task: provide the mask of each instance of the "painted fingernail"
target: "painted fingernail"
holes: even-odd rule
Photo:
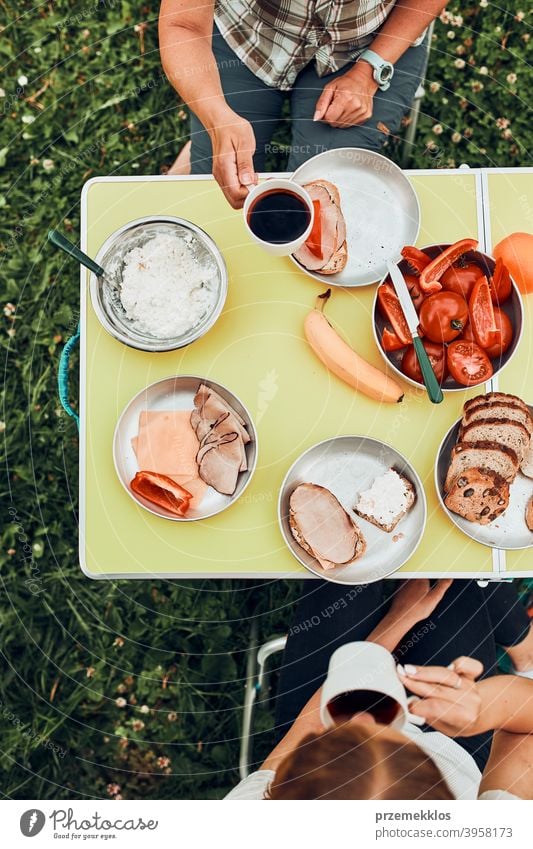
[[[405,670],[405,674],[408,675],[416,675],[417,671],[417,667],[413,665],[409,664],[405,664],[404,668]]]
[[[397,664],[396,668],[398,674],[405,677],[405,673],[406,675],[404,668],[401,664]]]
[[[321,114],[319,110],[314,111],[313,120],[315,122],[319,120]]]
[[[455,670],[455,666],[454,661],[447,666],[447,668],[448,670],[453,671]]]

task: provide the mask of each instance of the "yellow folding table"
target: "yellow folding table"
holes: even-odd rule
[[[420,547],[396,577],[435,577],[446,575],[492,579],[533,573],[533,552],[495,552],[467,538],[451,523],[439,506],[434,485],[434,465],[439,442],[460,413],[464,399],[480,391],[447,394],[441,406],[431,405],[424,392],[407,386],[402,404],[381,405],[356,392],[327,372],[303,338],[302,323],[322,286],[295,267],[288,258],[272,258],[247,239],[241,213],[231,210],[213,179],[162,177],[94,178],[85,185],[82,194],[82,248],[93,257],[110,234],[129,221],[147,215],[173,215],[193,221],[209,233],[224,254],[229,274],[229,292],[223,314],[207,335],[187,348],[166,354],[148,354],[124,346],[102,330],[88,296],[88,272],[81,270],[80,494],[80,566],[91,578],[216,577],[278,578],[313,577],[298,564],[284,544],[277,522],[277,497],[283,477],[295,458],[313,444],[336,435],[366,434],[395,446],[413,463],[424,484],[428,505],[428,522]],[[209,520],[181,524],[159,518],[138,507],[120,485],[113,465],[112,444],[115,425],[125,405],[143,387],[166,376],[192,374],[216,380],[231,389],[248,407],[258,428],[258,467],[247,491],[231,508]],[[533,169],[512,169],[500,171],[461,169],[407,172],[419,196],[423,216],[418,245],[452,242],[467,236],[478,237],[481,250],[490,252],[491,240],[516,229],[532,229]],[[384,366],[372,335],[373,286],[352,290],[334,290],[327,315],[361,355],[380,368]],[[526,304],[524,335],[518,352],[498,380],[499,388],[533,401],[531,380],[533,297]]]

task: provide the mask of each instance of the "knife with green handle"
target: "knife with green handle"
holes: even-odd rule
[[[397,295],[413,341],[414,348],[420,367],[427,392],[432,403],[440,403],[444,400],[442,391],[418,332],[419,319],[403,275],[395,262],[387,261],[387,267],[392,283]]]

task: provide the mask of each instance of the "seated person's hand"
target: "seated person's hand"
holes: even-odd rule
[[[213,174],[230,204],[235,209],[241,208],[250,188],[257,183],[258,179],[254,170],[253,157],[256,145],[253,129],[250,123],[229,109],[209,130],[213,152]]]
[[[436,666],[412,666],[398,667],[398,673],[402,682],[408,691],[417,696],[417,700],[410,703],[409,708],[411,713],[422,718],[431,727],[452,737],[473,735],[479,732],[477,724],[481,714],[482,703],[476,680],[483,671],[483,665],[472,657],[460,657],[447,668]]]
[[[372,116],[373,108],[373,99],[378,87],[373,78],[371,66],[365,62],[357,62],[351,70],[333,80],[325,86],[316,104],[313,120],[321,120],[336,128],[345,128],[364,123]]]
[[[403,582],[394,595],[389,612],[390,616],[396,620],[406,620],[409,625],[413,626],[418,622],[429,618],[441,600],[452,583],[452,579],[442,579],[435,582],[432,587],[428,579],[410,579]]]

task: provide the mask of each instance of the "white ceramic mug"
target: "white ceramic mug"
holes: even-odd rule
[[[278,256],[287,256],[293,253],[301,247],[311,233],[314,217],[314,207],[309,193],[300,185],[286,178],[271,178],[253,187],[248,194],[245,200],[243,209],[245,225],[249,234],[253,240],[264,248],[268,253]],[[275,243],[265,241],[256,236],[250,227],[248,221],[250,209],[260,196],[271,192],[279,190],[292,193],[303,199],[310,213],[310,221],[305,231],[297,238],[289,242]]]
[[[321,721],[325,727],[330,728],[336,724],[335,718],[330,714],[329,705],[335,697],[358,691],[367,691],[392,698],[397,704],[396,714],[389,724],[400,731],[409,722],[420,725],[424,723],[419,717],[411,715],[408,708],[409,699],[405,689],[397,674],[395,661],[390,652],[378,644],[367,642],[351,642],[342,646],[333,653],[330,659],[327,678],[323,686],[321,702]]]

